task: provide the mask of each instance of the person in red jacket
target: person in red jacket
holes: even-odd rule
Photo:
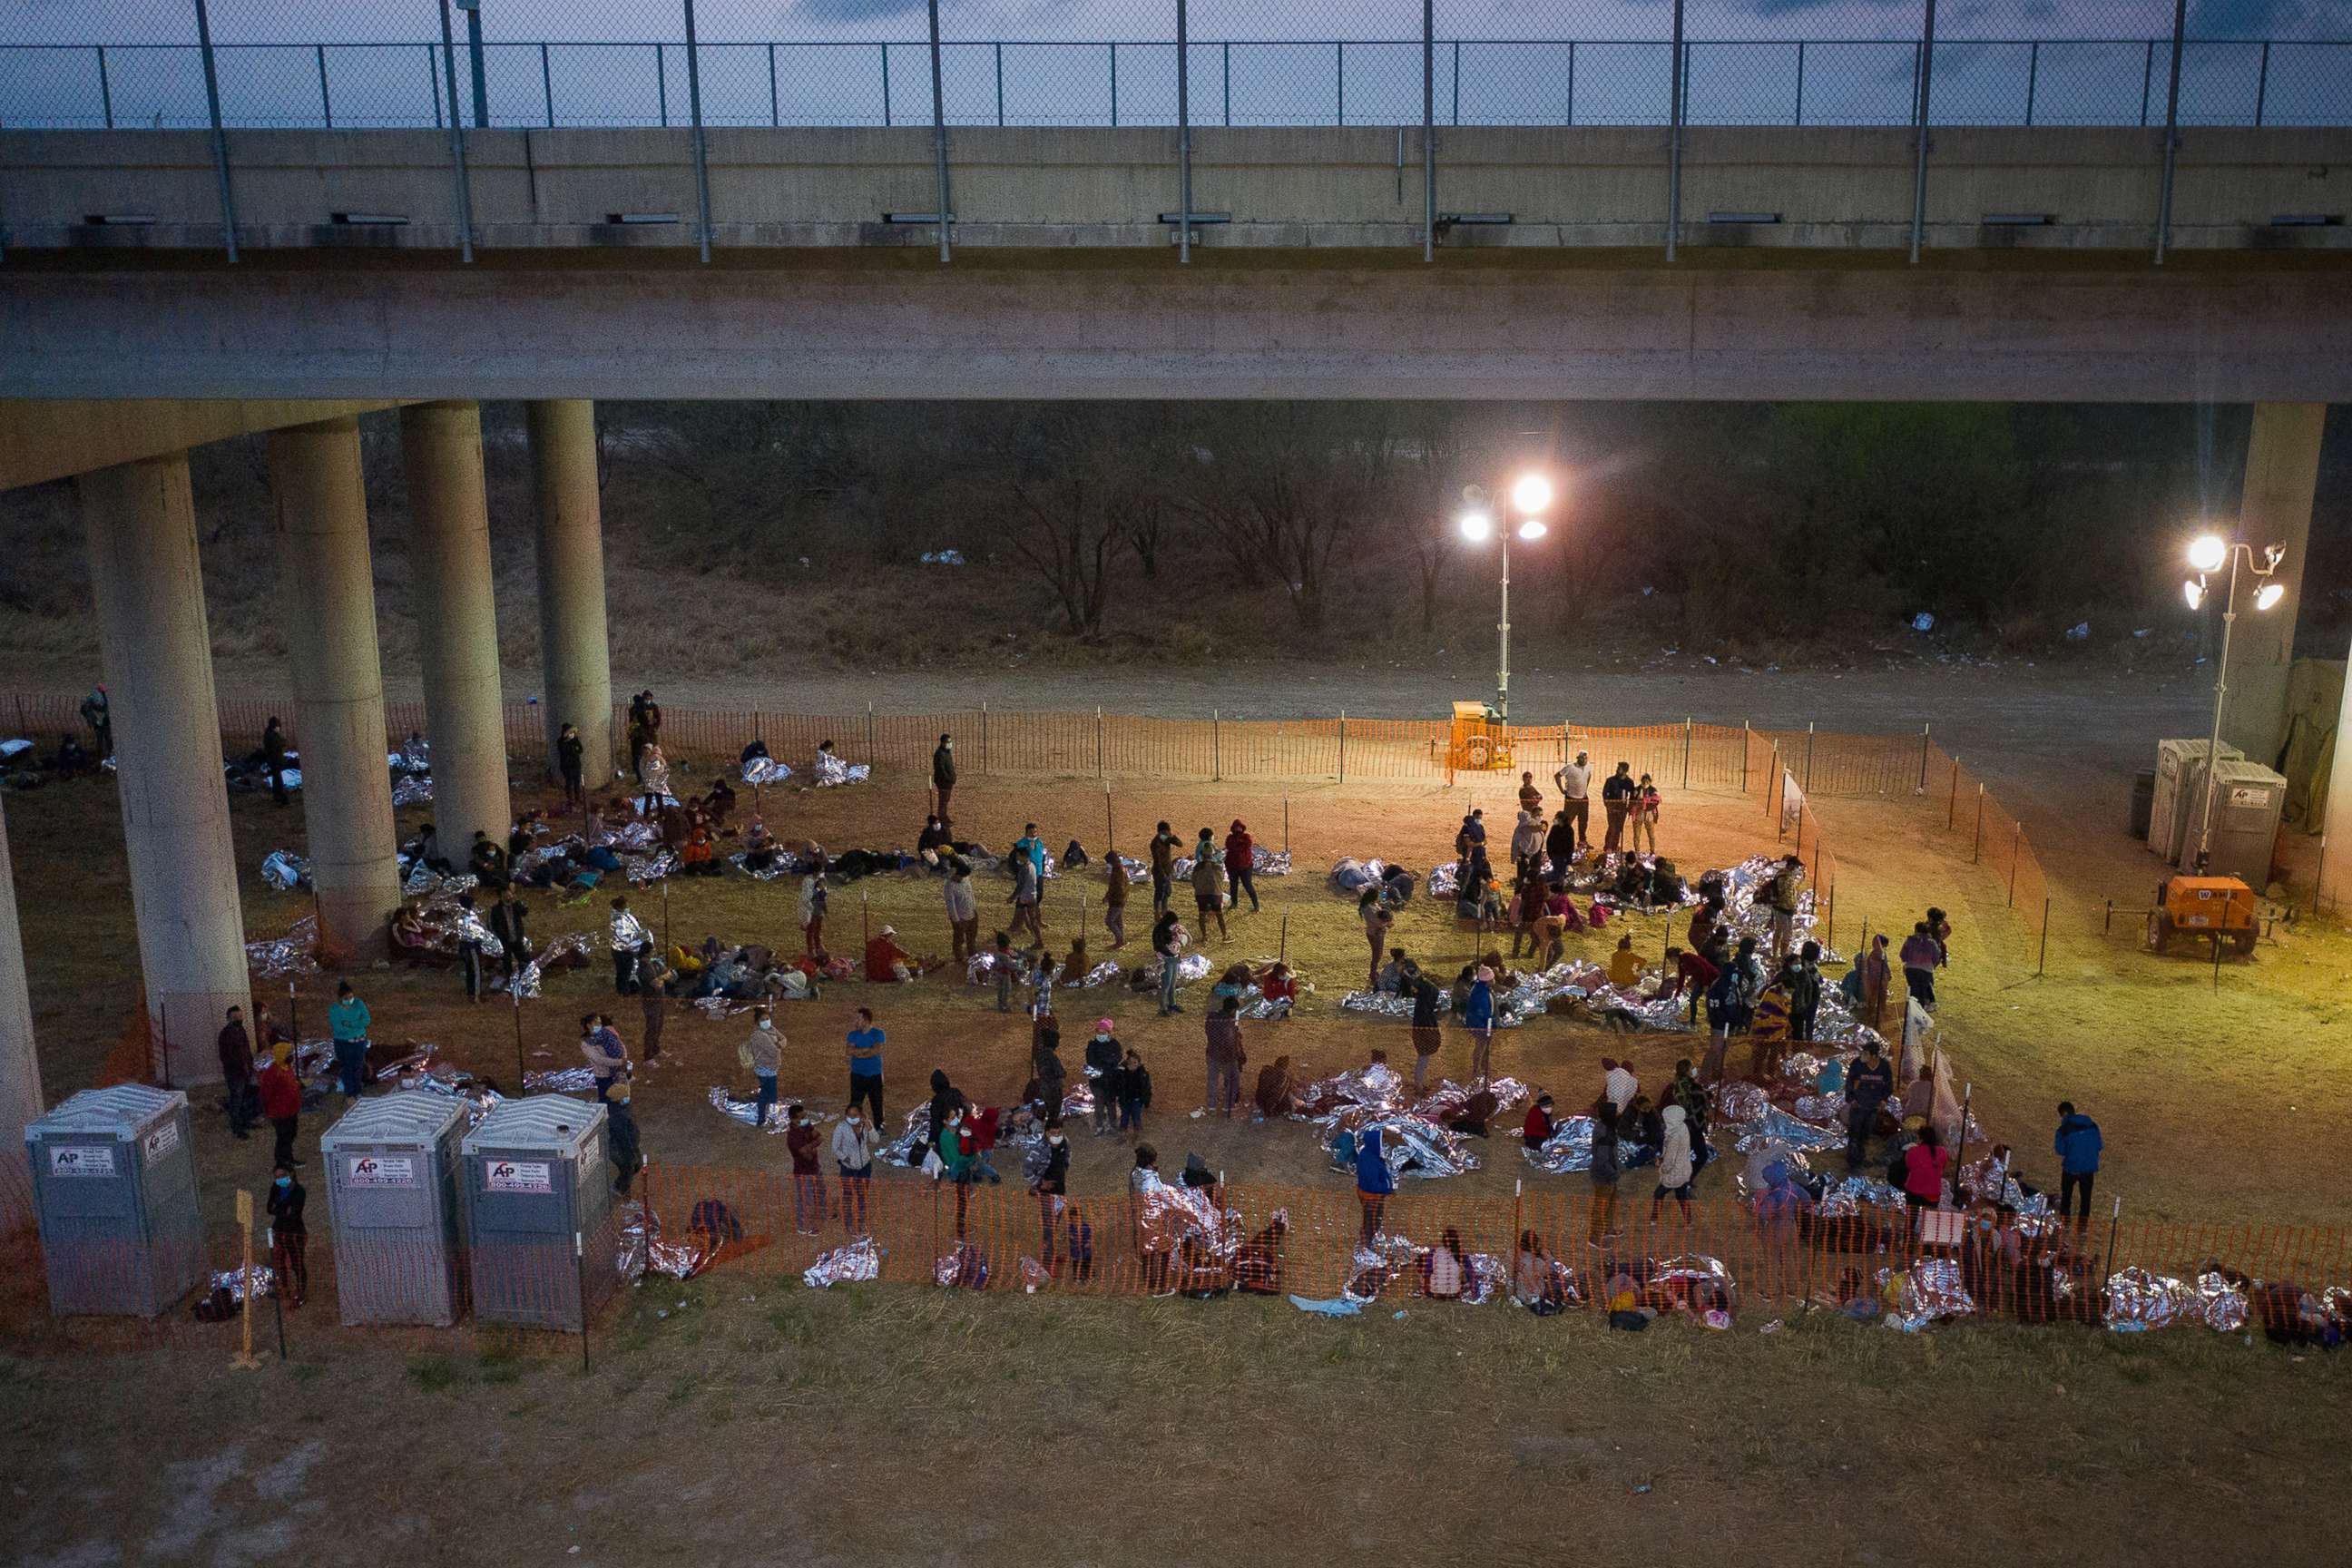
[[[1246,892],[1254,913],[1260,908],[1253,879],[1255,846],[1253,838],[1241,820],[1235,818],[1223,843],[1229,889],[1229,903],[1237,908],[1242,896]]]
[[[273,1163],[291,1168],[303,1163],[293,1156],[301,1101],[300,1086],[290,1067],[291,1045],[281,1043],[273,1048],[270,1065],[259,1073],[257,1084],[262,1113],[272,1123],[276,1135]]]
[[[992,1106],[977,1110],[968,1123],[974,1163],[973,1174],[976,1179],[983,1179],[992,1184],[1000,1184],[1001,1176],[994,1167],[992,1156],[997,1144],[1002,1115],[1001,1108]]]
[[[1538,1150],[1557,1132],[1557,1123],[1553,1116],[1554,1097],[1547,1093],[1538,1096],[1528,1111],[1523,1125],[1523,1142],[1528,1150]]]

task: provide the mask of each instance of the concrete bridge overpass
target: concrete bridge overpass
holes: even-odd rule
[[[510,819],[477,399],[528,402],[549,731],[575,724],[590,757],[609,756],[610,693],[592,399],[597,397],[1445,397],[2234,401],[2257,405],[2242,517],[2246,536],[2304,554],[2326,403],[2352,400],[2352,261],[2344,244],[2352,133],[2204,131],[2180,149],[2169,225],[2158,224],[2161,151],[2142,132],[1937,132],[1918,264],[1910,263],[1917,151],[1902,132],[1685,132],[1686,212],[1667,260],[1663,134],[1631,130],[1444,132],[1442,238],[1421,226],[1417,131],[1195,132],[1196,185],[1187,226],[1168,131],[959,132],[954,223],[943,246],[927,132],[711,132],[709,205],[703,205],[687,132],[472,132],[467,222],[458,222],[447,139],[395,132],[236,134],[235,264],[209,139],[159,132],[0,134],[0,488],[70,477],[80,497],[114,721],[149,1016],[178,1081],[205,1077],[222,1009],[248,996],[186,450],[209,440],[267,430],[289,604],[307,822],[328,952],[372,942],[398,900],[357,414],[399,404],[413,520],[406,548],[427,609],[424,678],[443,835],[503,834]],[[0,900],[0,1086],[11,1117],[39,1103],[14,899]],[[2231,661],[2244,742],[2259,754],[2292,644],[2292,599]],[[2352,752],[2339,747],[2330,828],[2352,843]],[[2352,855],[2328,857],[2336,897],[2352,896]]]

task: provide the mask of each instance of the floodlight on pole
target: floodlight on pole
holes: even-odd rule
[[[2284,584],[2271,581],[2285,553],[2284,545],[2273,544],[2264,547],[2258,563],[2253,546],[2210,534],[2197,537],[2189,547],[2188,561],[2200,575],[2185,584],[2185,595],[2191,610],[2201,606],[2207,593],[2205,575],[2228,563],[2229,578],[2224,599],[2223,637],[2215,685],[2214,713],[2206,761],[2205,789],[2194,868],[2201,875],[2210,863],[2214,805],[2218,784],[2220,735],[2226,699],[2227,679],[2241,561],[2260,584],[2252,602],[2256,612],[2271,610],[2284,599]]]
[[[1465,538],[1474,542],[1484,542],[1493,531],[1493,521],[1485,511],[1472,510],[1463,514],[1459,521],[1460,531]]]
[[[1548,477],[1539,473],[1529,473],[1519,478],[1512,486],[1511,498],[1514,507],[1523,514],[1533,515],[1548,510],[1553,498],[1553,487]]]
[[[1541,472],[1529,472],[1513,481],[1508,491],[1511,507],[1521,518],[1516,526],[1499,525],[1486,508],[1488,493],[1478,486],[1466,487],[1464,495],[1470,507],[1458,521],[1464,538],[1475,543],[1483,542],[1491,535],[1498,540],[1500,550],[1500,611],[1497,626],[1498,637],[1497,696],[1494,708],[1498,720],[1508,722],[1508,618],[1509,547],[1514,530],[1523,542],[1533,542],[1545,538],[1549,530],[1539,515],[1550,506],[1555,495],[1551,479]]]
[[[1530,518],[1521,523],[1517,530],[1517,536],[1523,541],[1532,542],[1543,538],[1548,531],[1548,527],[1541,520]]]

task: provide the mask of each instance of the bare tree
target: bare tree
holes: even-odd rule
[[[1216,548],[1244,575],[1277,574],[1301,627],[1315,631],[1324,625],[1330,579],[1365,510],[1388,482],[1397,449],[1393,437],[1377,427],[1368,432],[1357,409],[1286,403],[1221,409],[1210,426],[1209,461],[1201,467],[1182,504],[1202,522]]]
[[[1110,575],[1118,551],[1127,544],[1138,508],[1160,503],[1139,488],[1130,467],[1119,411],[1103,406],[1058,405],[1024,408],[995,431],[991,444],[1013,505],[1004,521],[1006,544],[1044,580],[1062,609],[1067,630],[1082,638],[1099,635],[1108,604]]]

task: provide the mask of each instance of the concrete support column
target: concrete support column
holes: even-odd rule
[[[2286,552],[2276,579],[2286,590],[2281,602],[2268,612],[2252,612],[2250,591],[2242,593],[2228,679],[2229,699],[2223,720],[2223,739],[2264,765],[2275,765],[2286,737],[2288,685],[2302,587],[2308,570],[2308,540],[2326,409],[2321,404],[2259,404],[2253,410],[2240,510],[2240,538],[2259,552],[2271,543],[2284,544]]]
[[[583,779],[592,791],[613,777],[612,700],[593,406],[588,400],[534,401],[526,406],[537,497],[536,540],[548,773],[556,778],[555,741],[564,722],[575,724],[583,747]]]
[[[434,819],[444,845],[460,850],[478,829],[502,844],[512,821],[478,405],[471,403],[433,403],[404,407],[401,420],[411,527],[409,551],[420,624],[427,734],[433,754]]]
[[[347,418],[270,432],[268,458],[287,602],[295,611],[286,618],[297,707],[295,739],[299,752],[308,847],[320,914],[321,951],[332,963],[381,954],[389,917],[400,901],[377,629],[357,420]]]
[[[5,814],[0,809],[0,1149],[14,1151],[24,1149],[24,1128],[45,1110],[33,1033],[31,1011]],[[0,1224],[13,1227],[29,1219],[28,1194],[9,1184],[0,1185]]]
[[[2344,690],[2335,731],[2335,739],[2323,824],[2323,854],[2319,880],[2319,907],[2341,913],[2352,911],[2352,657],[2348,657]]]
[[[184,452],[82,474],[75,480],[84,522],[112,717],[127,858],[156,1073],[174,1085],[218,1079],[216,1037],[228,1006],[250,1005],[247,962],[189,472]]]

